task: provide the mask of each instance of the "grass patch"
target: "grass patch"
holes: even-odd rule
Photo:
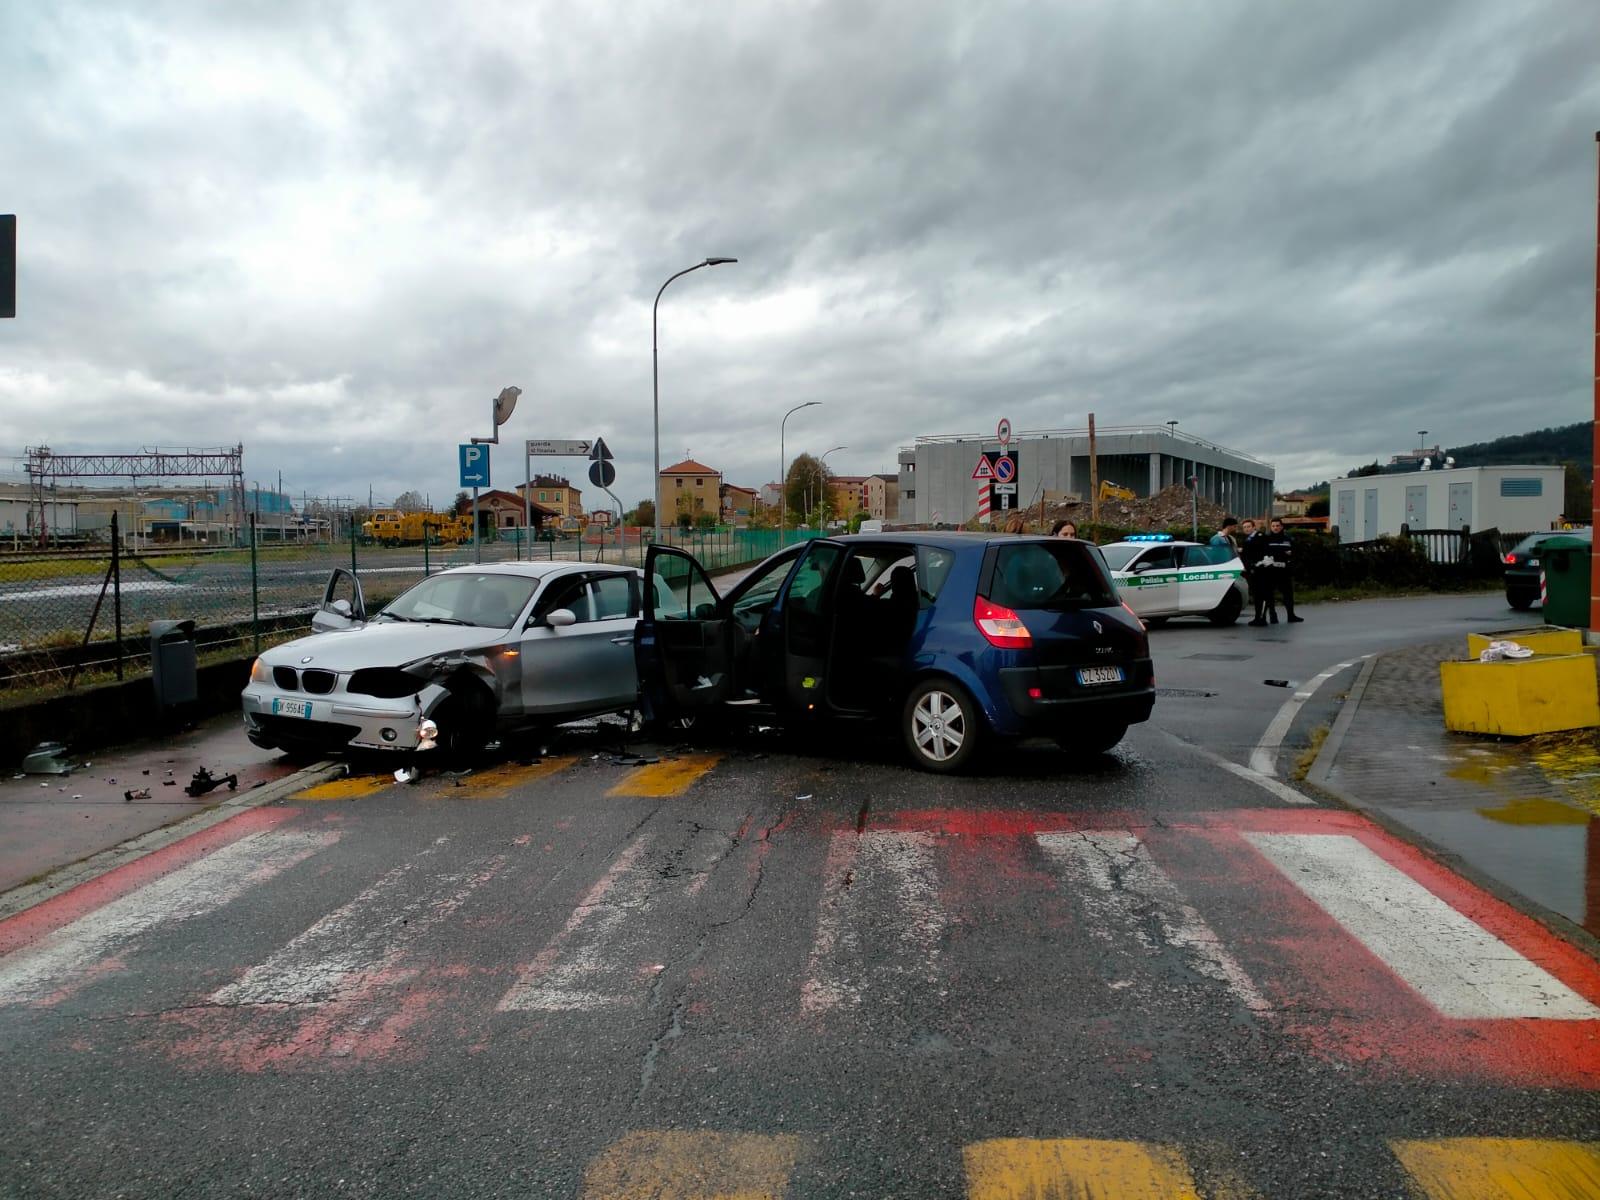
[[[1477,594],[1500,591],[1504,584],[1497,580],[1469,581],[1461,586],[1444,588],[1434,587],[1399,588],[1370,583],[1308,587],[1296,587],[1296,607],[1307,604],[1385,598],[1399,598],[1420,596]]]
[[[1314,765],[1323,745],[1330,733],[1330,725],[1320,724],[1312,730],[1307,744],[1297,758],[1291,775],[1295,782],[1303,782]]]

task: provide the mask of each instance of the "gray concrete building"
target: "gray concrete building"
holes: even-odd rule
[[[1097,426],[1098,476],[1146,497],[1195,475],[1201,495],[1242,516],[1267,514],[1272,503],[1275,472],[1272,465],[1249,455],[1162,425],[1152,426]],[[977,515],[978,485],[971,477],[981,453],[1001,448],[992,435],[927,435],[899,451],[899,521],[908,524],[961,524]],[[1036,507],[1043,497],[1075,494],[1087,502],[1091,490],[1087,428],[1018,431],[1009,446],[1016,456],[1016,507]]]

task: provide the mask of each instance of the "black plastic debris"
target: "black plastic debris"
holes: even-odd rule
[[[1291,682],[1286,679],[1264,679],[1264,684],[1268,686],[1287,688],[1291,686]]]
[[[131,802],[135,800],[147,800],[151,798],[151,793],[149,788],[124,790],[124,802]]]
[[[195,773],[189,784],[185,786],[184,791],[193,798],[206,794],[225,784],[231,792],[236,790],[238,781],[236,773],[223,776],[213,776],[209,770],[202,766]]]

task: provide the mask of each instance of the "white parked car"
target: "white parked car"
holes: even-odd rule
[[[1174,539],[1167,535],[1134,535],[1124,541],[1100,547],[1122,598],[1147,624],[1160,625],[1173,616],[1203,616],[1217,626],[1236,623],[1248,600],[1248,587],[1243,577],[1243,563],[1230,549]]]
[[[425,719],[439,726],[439,749],[459,754],[479,748],[498,733],[634,708],[639,690],[632,636],[641,611],[643,575],[636,567],[548,561],[477,565],[447,570],[419,582],[375,614],[367,616],[359,583],[348,570],[334,571],[312,623],[314,634],[267,650],[256,660],[241,698],[248,738],[258,746],[305,754],[338,749],[415,750]],[[657,579],[657,605],[677,603],[664,582]]]

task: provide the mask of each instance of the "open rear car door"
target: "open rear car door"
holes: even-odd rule
[[[363,590],[356,576],[343,567],[334,569],[329,578],[322,602],[312,619],[312,632],[326,632],[351,628],[364,623],[366,619]]]
[[[722,613],[721,599],[698,561],[683,551],[669,546],[651,545],[646,554],[642,616],[634,631],[635,658],[640,684],[641,706],[647,720],[664,721],[695,717],[735,696],[733,620]]]

